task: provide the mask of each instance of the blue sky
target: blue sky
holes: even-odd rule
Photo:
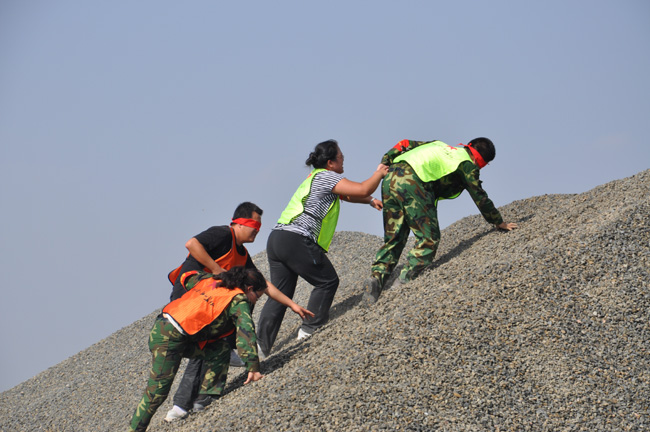
[[[518,2],[514,1],[335,1],[323,2],[119,1],[108,2],[4,0],[0,5],[0,268],[5,276],[0,313],[1,326],[0,391],[6,390],[87,347],[165,304],[171,291],[165,275],[186,257],[185,241],[209,226],[227,224],[237,203],[252,200],[264,209],[262,232],[249,249],[253,254],[264,249],[269,231],[308,169],[303,164],[316,142],[337,138],[345,155],[345,176],[358,182],[370,176],[385,151],[401,139],[441,140],[454,145],[481,135],[493,139],[498,157],[481,173],[485,188],[498,206],[541,194],[578,193],[650,168],[647,122],[650,112],[650,3],[644,0]],[[338,229],[382,234],[381,214],[366,205],[343,204]],[[442,227],[478,211],[466,194],[438,206]]]

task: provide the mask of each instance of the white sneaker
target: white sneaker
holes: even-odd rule
[[[232,350],[230,356],[230,366],[235,367],[243,367],[246,365],[245,364],[239,356],[235,350]]]
[[[165,418],[163,419],[167,422],[172,422],[181,419],[185,418],[188,414],[188,412],[176,405],[174,405],[172,409],[169,410]]]
[[[300,328],[298,333],[297,340],[301,340],[309,337],[313,335],[311,334],[306,332]]]

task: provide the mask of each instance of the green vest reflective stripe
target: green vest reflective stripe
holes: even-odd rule
[[[311,186],[316,174],[327,170],[323,169],[314,169],[307,178],[300,185],[292,197],[289,203],[279,218],[278,223],[283,224],[290,224],[293,220],[304,212],[304,203],[311,190]],[[332,241],[337,224],[340,211],[340,199],[338,196],[330,206],[326,214],[321,223],[321,228],[317,238],[317,244],[327,252]]]
[[[407,162],[413,169],[417,175],[422,181],[427,182],[435,181],[457,170],[458,166],[465,161],[473,162],[467,151],[463,148],[450,146],[441,141],[433,141],[433,142],[421,145],[413,149],[408,151],[394,159],[394,162]],[[459,193],[447,199],[455,198],[461,193]]]

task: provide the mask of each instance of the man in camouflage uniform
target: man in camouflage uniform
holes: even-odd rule
[[[255,330],[251,314],[251,308],[266,288],[266,282],[262,274],[255,269],[244,269],[244,267],[236,267],[218,276],[209,273],[193,271],[185,279],[183,285],[188,291],[201,284],[192,294],[200,298],[196,302],[207,303],[213,306],[218,295],[224,298],[224,294],[212,294],[217,290],[225,290],[218,285],[219,280],[239,282],[222,285],[231,290],[231,294],[226,294],[223,309],[212,310],[215,318],[204,318],[209,315],[203,310],[198,311],[194,303],[183,309],[189,297],[185,295],[167,305],[156,319],[149,338],[149,346],[153,359],[148,382],[145,392],[133,415],[129,431],[145,431],[157,409],[166,399],[183,357],[204,359],[206,372],[198,395],[206,406],[222,394],[229,368],[231,347],[225,337],[231,333],[235,333],[238,352],[248,371],[248,378],[244,385],[262,378],[257,351]],[[196,331],[185,331],[191,324]],[[171,311],[181,309],[178,315]],[[173,304],[177,309],[170,308]],[[183,316],[182,322],[178,317]]]
[[[518,227],[513,223],[505,223],[500,214],[482,187],[479,178],[479,169],[495,158],[494,144],[488,138],[475,138],[466,147],[452,147],[440,141],[420,141],[402,140],[383,156],[381,163],[390,166],[389,172],[383,180],[382,189],[384,225],[384,245],[379,249],[371,269],[372,275],[364,284],[364,303],[368,305],[376,302],[387,280],[398,261],[411,230],[416,239],[414,248],[408,253],[407,262],[399,275],[399,283],[417,278],[421,271],[433,262],[440,239],[440,231],[437,214],[437,200],[457,198],[463,190],[467,190],[486,221],[506,231]]]

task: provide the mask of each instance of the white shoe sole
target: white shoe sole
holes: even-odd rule
[[[301,329],[299,329],[298,336],[297,335],[297,340],[300,340],[308,338],[312,336],[313,335],[306,332],[305,332]]]
[[[169,410],[165,418],[164,417],[164,421],[169,423],[173,422],[177,420],[183,419],[188,416],[188,413],[186,412],[182,414],[172,408],[173,409]]]

